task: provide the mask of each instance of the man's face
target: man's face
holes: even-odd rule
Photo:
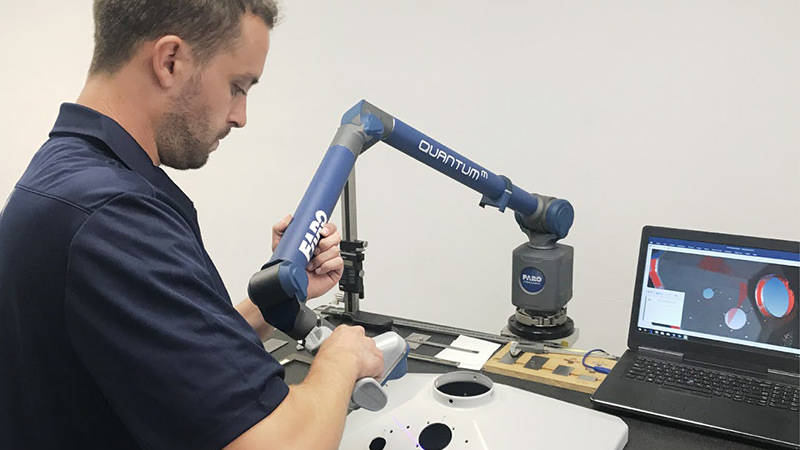
[[[192,169],[202,167],[206,162],[210,153],[218,147],[219,141],[225,137],[233,127],[242,128],[246,123],[246,94],[262,73],[269,46],[269,31],[265,23],[256,16],[247,13],[242,19],[241,34],[232,47],[222,50],[196,71],[192,77],[180,89],[179,93],[171,99],[169,110],[163,115],[155,130],[155,139],[161,164],[178,169]]]

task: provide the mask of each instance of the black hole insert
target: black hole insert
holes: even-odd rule
[[[442,423],[435,423],[425,427],[420,434],[418,440],[420,446],[426,450],[442,450],[449,444],[452,438],[452,433],[449,427]]]
[[[483,394],[489,391],[489,387],[481,383],[468,381],[456,381],[440,385],[437,389],[441,392],[448,395],[462,397],[471,397]]]
[[[383,450],[386,444],[386,440],[384,438],[380,437],[375,437],[371,442],[369,446],[369,450]]]

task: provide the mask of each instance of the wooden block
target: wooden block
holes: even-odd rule
[[[540,370],[535,370],[524,367],[534,353],[525,353],[518,357],[514,364],[505,364],[500,362],[500,358],[507,354],[510,347],[510,342],[496,352],[483,367],[485,371],[555,386],[563,388],[591,394],[596,390],[605,378],[605,374],[590,371],[581,364],[582,355],[567,355],[547,353],[538,355],[549,359]],[[596,356],[589,356],[586,363],[593,366],[599,366],[611,368],[615,365],[616,361]],[[570,366],[573,370],[569,376],[554,375],[552,371],[559,365]],[[578,378],[582,375],[589,375],[595,377],[596,381],[590,381]]]

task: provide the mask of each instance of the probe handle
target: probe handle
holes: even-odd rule
[[[381,376],[377,378],[367,377],[359,379],[356,383],[351,396],[350,409],[364,408],[370,411],[378,411],[385,407],[388,401],[388,395],[383,387],[387,381],[404,376],[407,372],[407,358],[409,347],[405,340],[395,332],[389,331],[373,338],[377,347],[383,355],[384,367]],[[317,351],[325,340],[332,334],[331,324],[322,320],[308,335],[304,341],[304,346],[313,353]]]
[[[395,332],[388,331],[373,338],[377,347],[383,353],[384,367],[380,379],[366,377],[357,381],[351,397],[350,409],[364,408],[370,411],[378,411],[384,408],[388,401],[388,395],[383,387],[387,381],[400,378],[407,373],[407,358],[409,350],[407,342]]]

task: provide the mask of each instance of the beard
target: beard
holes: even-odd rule
[[[200,99],[200,87],[199,78],[193,77],[177,98],[173,99],[171,111],[165,113],[156,128],[155,136],[156,146],[161,163],[178,170],[196,169],[205,165],[217,141],[225,137],[231,129],[228,128],[222,132],[213,131],[208,113],[209,109]]]

